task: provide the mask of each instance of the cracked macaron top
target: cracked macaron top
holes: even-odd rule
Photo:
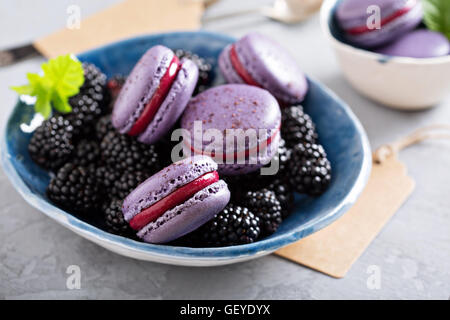
[[[224,76],[229,83],[244,83],[266,89],[273,95],[283,104],[291,104],[300,103],[304,98],[308,90],[308,83],[303,73],[298,64],[289,52],[275,41],[257,32],[247,34],[236,42],[227,46],[222,52],[219,58],[219,66]]]
[[[247,139],[245,143],[245,149],[253,148],[269,139],[278,133],[281,123],[281,113],[278,102],[267,90],[244,84],[228,84],[209,89],[191,99],[181,119],[181,127],[190,133],[191,147],[198,152],[214,149],[217,153],[222,146],[224,153],[230,153],[243,151],[237,143],[227,143],[227,139],[232,138],[232,134],[244,138],[249,129],[255,133],[256,139]],[[213,138],[215,130],[220,133],[222,140]],[[201,126],[201,132],[195,132]]]
[[[228,174],[228,170],[223,170],[231,166],[240,165],[253,172],[264,164],[268,163],[273,156],[279,142],[279,133],[281,122],[281,112],[278,102],[267,90],[244,84],[228,84],[209,89],[191,99],[181,119],[181,126],[185,131],[184,141],[186,150],[194,154],[204,154],[210,156],[219,163],[220,172]],[[256,166],[249,166],[250,162]],[[236,170],[236,174],[242,172]]]
[[[171,49],[158,45],[149,49],[139,60],[128,77],[115,103],[112,118],[113,126],[122,133],[137,137],[139,141],[150,144],[155,142],[170,130],[183,111],[194,90],[198,77],[198,69],[194,63],[187,59],[179,60]]]

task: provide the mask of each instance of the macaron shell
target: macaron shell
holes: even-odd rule
[[[253,145],[246,145],[247,148],[254,148],[258,144],[270,138],[274,132],[278,130],[281,122],[281,112],[277,101],[268,91],[260,88],[243,84],[229,84],[212,88],[205,91],[193,98],[189,103],[181,119],[181,127],[189,132],[191,137],[191,146],[214,148],[217,152],[222,146],[225,153],[232,152],[238,152],[244,150],[236,150],[235,145],[230,146],[234,149],[227,149],[227,144],[222,141],[212,142],[206,140],[204,135],[207,130],[214,129],[223,133],[227,129],[240,129],[244,130],[253,129],[258,131],[260,129],[267,129],[265,136],[258,136],[258,141],[252,141]],[[194,133],[196,120],[200,122],[202,126],[202,135],[203,141],[194,141],[197,135]]]
[[[181,67],[174,82],[171,87],[165,99],[159,108],[154,117],[146,129],[138,138],[138,140],[144,143],[151,144],[157,141],[167,133],[171,129],[183,112],[193,93],[198,79],[198,67],[190,60],[184,58],[181,62]]]
[[[258,154],[257,158],[253,157],[253,162],[247,161],[247,163],[242,164],[236,163],[237,164],[218,163],[218,168],[219,174],[228,176],[233,175],[245,174],[256,171],[265,165],[269,163],[276,154],[277,153],[280,140],[280,134],[278,133],[274,138],[268,147],[267,152]]]
[[[266,89],[281,101],[287,104],[293,104],[302,102],[308,90],[307,81],[297,62],[289,53],[276,42],[269,38],[258,33],[249,33],[235,43],[235,47],[238,58],[242,65],[245,66],[246,70],[256,82]]]
[[[218,61],[219,67],[225,79],[228,83],[233,83],[244,84],[244,82],[237,73],[234,69],[231,63],[230,54],[231,45],[227,45],[222,51],[219,57]]]
[[[367,11],[369,7],[374,5],[380,8],[380,16],[381,20],[391,15],[405,7],[405,6],[409,0],[342,0],[336,8],[336,17],[341,27],[345,30],[366,25],[369,14]]]
[[[357,45],[367,48],[371,48],[389,43],[403,34],[417,27],[422,20],[423,14],[421,2],[419,0],[416,5],[406,13],[383,25],[378,29],[370,30],[372,31],[354,35],[348,33],[344,34],[349,41]],[[394,9],[388,10],[384,10],[392,13],[401,9],[398,4],[405,5],[407,1],[399,1],[401,2],[392,1],[392,5]],[[336,17],[339,24],[343,27],[345,32],[346,26],[352,26],[353,24],[343,19],[339,19],[338,13]],[[361,11],[362,15],[365,19],[362,25],[366,25],[369,16],[366,12],[367,6],[364,11]],[[361,23],[361,18],[358,18],[357,23]],[[389,4],[385,4],[386,8]]]
[[[169,66],[174,54],[171,50],[161,45],[157,45],[149,49],[140,59],[131,72],[119,94],[113,109],[112,118],[112,125],[122,133],[127,133],[141,114],[146,104],[153,95],[159,86],[160,81]]]
[[[444,56],[450,54],[450,43],[446,37],[440,33],[424,29],[410,32],[404,35],[392,43],[375,51],[379,53],[393,56],[397,56],[417,58],[430,58]]]
[[[143,182],[126,197],[123,204],[122,210],[126,221],[130,221],[133,217],[144,209],[150,206],[163,198],[178,188],[194,180],[204,174],[212,171],[216,171],[218,167],[216,163],[209,157],[201,155],[197,155],[176,162],[163,169]]]
[[[219,212],[224,209],[230,199],[230,193],[226,184],[223,180],[219,181],[198,192],[192,197],[183,203],[166,212],[160,217],[156,221],[152,222],[146,226],[137,233],[138,237],[149,243],[165,243],[178,238],[196,229],[214,217]]]

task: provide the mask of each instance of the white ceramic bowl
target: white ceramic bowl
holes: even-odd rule
[[[421,59],[401,57],[393,57],[379,54],[352,46],[340,40],[341,35],[333,19],[336,4],[341,0],[326,0],[321,9],[321,22],[322,30],[334,49],[344,75],[354,88],[362,94],[384,105],[398,109],[413,110],[429,108],[443,100],[450,92],[450,55],[445,57]]]

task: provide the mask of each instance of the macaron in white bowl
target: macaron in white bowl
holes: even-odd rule
[[[341,31],[335,19],[336,9],[341,0],[325,0],[321,10],[321,24],[323,32],[331,44],[337,56],[338,61],[345,76],[352,86],[363,95],[382,104],[396,109],[411,110],[426,109],[434,106],[444,99],[450,92],[450,55],[430,58],[416,58],[393,56],[377,53],[356,47],[348,43]]]

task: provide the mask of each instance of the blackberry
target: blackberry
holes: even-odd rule
[[[276,175],[276,176],[280,177],[283,176],[283,177],[287,175],[288,169],[288,165],[290,161],[291,151],[287,146],[286,142],[284,139],[280,139],[280,141],[277,154],[279,158],[279,169]]]
[[[227,246],[252,243],[252,242],[256,241],[260,234],[259,222],[259,218],[252,213],[248,208],[243,207],[230,203],[214,218],[198,229],[195,233],[204,244],[211,246]]]
[[[90,169],[70,163],[67,163],[59,169],[55,177],[52,178],[47,188],[47,194],[50,200],[63,208],[67,209],[74,212],[85,213],[97,209],[100,200],[99,191],[99,186],[95,177],[95,175]]]
[[[114,187],[112,194],[115,197],[119,199],[125,199],[131,191],[135,189],[139,184],[146,180],[150,176],[146,172],[136,171],[131,172],[127,171],[121,175],[119,179],[115,180]]]
[[[324,149],[320,144],[301,143],[296,145],[292,151],[291,160],[289,166],[290,176],[289,180],[290,184],[295,191],[315,196],[322,194],[328,186],[331,180],[331,166]]]
[[[288,148],[292,148],[297,144],[302,142],[307,143],[314,143],[318,140],[318,136],[315,130],[315,126],[310,116],[305,113],[302,106],[298,105],[299,106],[293,106],[282,109],[282,121],[281,134],[285,141]]]
[[[42,123],[34,132],[31,138],[28,146],[28,150],[31,157],[37,164],[46,169],[55,170],[59,168],[68,161],[74,150],[73,139],[73,127],[68,120],[61,116],[53,116]]]
[[[199,70],[199,74],[198,81],[196,87],[194,91],[194,95],[203,91],[207,89],[212,81],[212,75],[211,73],[212,67],[211,63],[208,63],[204,58],[200,57],[196,54],[191,53],[193,52],[182,50],[184,49],[179,49],[175,51],[175,53],[179,59],[185,58],[189,59],[194,62],[197,66]]]
[[[93,128],[95,121],[103,114],[103,110],[99,103],[91,98],[89,95],[83,94],[79,94],[71,98],[72,112],[65,116],[71,123],[74,126],[75,132],[78,136],[86,136],[90,134]]]
[[[255,191],[251,191],[247,192],[243,205],[244,205],[256,215],[260,220],[260,227],[262,236],[267,236],[273,234],[278,228],[282,221],[281,210],[281,206],[274,192],[266,189]]]
[[[80,89],[79,95],[86,95],[88,96],[99,104],[102,108],[104,104],[108,102],[107,100],[109,99],[107,89],[106,87],[107,81],[106,75],[99,70],[95,65],[88,63],[83,63],[82,65],[84,72],[84,82]]]
[[[97,142],[92,140],[82,140],[77,144],[74,154],[74,159],[73,161],[76,165],[88,167],[88,166],[97,164],[100,159],[100,151],[99,146]]]
[[[286,145],[285,139],[280,139],[280,140],[276,156],[278,157],[278,171],[273,175],[261,175],[259,171],[257,171],[259,177],[257,177],[257,183],[260,187],[265,185],[271,182],[275,178],[285,178],[288,174],[288,165],[290,161],[290,157],[291,151]],[[270,163],[265,166],[270,168],[271,164]],[[254,184],[254,181],[251,183]]]
[[[160,167],[157,154],[154,146],[141,143],[129,136],[121,134],[115,131],[111,131],[103,139],[100,145],[102,156],[102,158],[109,167],[122,173],[126,171],[140,171],[150,173],[158,172]]]
[[[97,168],[96,167],[95,175],[98,182],[103,191],[103,194],[107,194],[109,199],[110,198],[112,197],[108,195],[114,195],[117,194],[116,188],[115,185],[116,181],[120,178],[120,174],[116,171],[105,166],[101,166]]]
[[[275,193],[276,197],[280,204],[281,208],[281,215],[283,219],[287,217],[290,214],[293,207],[294,199],[294,194],[292,189],[286,181],[279,178],[276,178],[270,182],[266,187],[267,189],[272,191]]]
[[[244,198],[245,194],[249,191],[257,189],[262,182],[260,181],[261,177],[258,171],[246,174],[241,175],[225,176],[221,177],[227,184],[231,194],[231,201],[238,203],[241,203]]]
[[[232,194],[233,199],[239,202],[245,194],[249,191],[254,191],[265,187],[272,183],[275,179],[280,180],[285,180],[288,174],[288,164],[290,160],[290,149],[287,148],[283,139],[281,139],[279,144],[278,151],[279,167],[277,172],[273,175],[261,175],[260,170],[250,173],[244,175],[228,176],[222,177],[227,183]],[[265,166],[270,166],[270,163]]]
[[[96,136],[99,141],[101,141],[107,133],[108,133],[115,130],[111,122],[111,115],[109,114],[100,118],[97,122],[95,128],[96,132]]]
[[[108,231],[115,234],[125,236],[129,236],[133,234],[133,231],[125,220],[122,211],[122,205],[123,201],[118,199],[113,199],[104,207],[103,211],[106,225]]]

